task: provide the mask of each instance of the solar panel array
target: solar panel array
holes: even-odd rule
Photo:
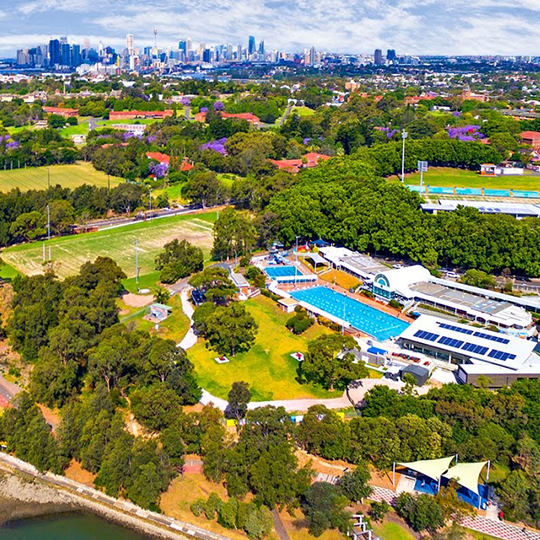
[[[516,359],[516,355],[495,349],[491,349],[488,347],[464,341],[447,336],[443,336],[430,332],[422,330],[417,330],[414,336],[427,341],[436,342],[457,349],[461,349],[468,352],[483,356],[487,356],[491,358],[503,361]],[[487,340],[504,344],[510,343],[510,340],[499,336],[491,335],[481,332],[459,327],[445,323],[437,322],[438,326],[443,329],[450,330],[462,334],[479,337]]]
[[[489,352],[488,356],[492,358],[505,361],[508,359],[515,359],[517,355],[508,353],[494,349],[493,349]]]
[[[464,343],[463,341],[455,339],[450,337],[444,336],[442,336],[438,341],[438,343],[452,347],[457,348],[461,348]]]
[[[480,332],[474,332],[474,335],[481,338],[500,343],[506,344],[510,343],[510,340],[498,336],[494,336],[490,335]]]
[[[466,334],[471,336],[474,332],[471,330],[459,327],[445,323],[437,323],[441,328],[451,330],[456,332]]]
[[[416,336],[414,337],[419,337],[420,339],[424,339],[428,341],[435,341],[438,337],[439,339],[439,335],[429,332],[421,330],[418,330],[414,335]]]

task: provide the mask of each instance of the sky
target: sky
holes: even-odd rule
[[[158,47],[177,46],[179,39],[190,36],[194,43],[204,42],[208,45],[226,43],[247,45],[248,35],[265,40],[266,49],[298,52],[310,47],[332,52],[373,53],[374,48],[395,48],[398,54],[499,55],[540,55],[540,0],[0,0],[0,57],[12,56],[17,49],[48,42],[52,37],[67,36],[70,42],[83,44],[87,41],[96,48],[100,41],[121,50],[125,47],[125,34],[134,34],[135,46],[142,47],[153,43],[153,28],[158,28]]]

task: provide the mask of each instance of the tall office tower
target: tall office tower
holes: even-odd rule
[[[61,64],[65,66],[71,66],[71,60],[72,62],[71,53],[71,49],[69,44],[67,43],[61,43]]]
[[[261,40],[259,44],[258,51],[260,58],[264,58],[265,52],[265,45],[264,40]]]
[[[242,45],[239,44],[237,47],[237,61],[242,61],[243,53]]]
[[[374,64],[377,65],[381,65],[383,64],[383,60],[382,51],[381,49],[376,49],[374,53]]]
[[[186,41],[186,54],[189,54],[192,50],[192,40],[189,36]]]
[[[232,59],[233,61],[233,48],[232,44],[228,44],[227,47],[227,60],[231,61]]]
[[[316,52],[315,47],[312,46],[309,52],[309,63],[310,65],[314,65],[316,62]]]
[[[54,40],[50,40],[49,45],[49,55],[50,65],[55,66],[53,65],[60,64],[61,60],[60,48],[60,44],[59,40],[55,39]]]
[[[254,53],[256,49],[256,45],[255,38],[254,36],[249,36],[248,47],[248,55],[250,56]]]
[[[134,53],[134,45],[133,36],[132,34],[128,34],[126,37],[126,44],[129,57],[130,55],[131,57]]]
[[[396,59],[396,51],[393,49],[388,49],[387,52],[387,59],[388,61],[392,61]]]
[[[71,57],[72,62],[71,65],[75,67],[81,65],[82,61],[80,46],[81,45],[74,44],[72,47],[72,59]]]
[[[184,55],[187,51],[187,45],[185,40],[180,40],[179,43],[178,49],[184,53]]]

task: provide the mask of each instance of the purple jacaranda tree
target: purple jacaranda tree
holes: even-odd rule
[[[215,111],[222,111],[226,108],[225,107],[222,101],[217,101],[213,103],[213,107]]]
[[[225,142],[226,144],[227,138],[225,137],[220,139],[208,142],[201,145],[200,148],[202,150],[212,150],[217,152],[223,155],[227,154],[225,147]]]

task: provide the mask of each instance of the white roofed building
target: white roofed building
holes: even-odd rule
[[[459,366],[456,375],[458,380],[463,383],[477,384],[481,374],[491,380],[490,387],[500,387],[509,385],[521,378],[540,378],[540,358],[534,351],[536,342],[458,323],[452,323],[444,319],[422,315],[399,336],[398,344],[405,349],[424,354],[439,361],[455,364]]]

